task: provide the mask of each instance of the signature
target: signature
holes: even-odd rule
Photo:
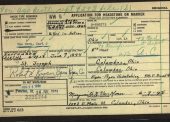
[[[71,92],[69,92],[69,96],[72,98],[77,98],[75,99],[79,100],[81,96],[82,98],[83,96],[89,98],[96,98],[100,97],[103,98],[116,96],[120,96],[127,95],[125,93],[121,92],[119,92],[115,90],[115,91],[108,92],[104,91],[93,91],[88,93],[82,94]]]

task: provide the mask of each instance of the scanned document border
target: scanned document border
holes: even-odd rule
[[[67,105],[40,105],[36,106],[38,105],[32,106],[4,106],[4,93],[3,95],[4,91],[3,80],[4,82],[3,77],[3,57],[1,57],[2,65],[2,107],[41,107],[45,106],[43,107],[50,106],[68,106],[68,83],[67,79],[54,79],[57,80],[66,80],[66,84],[67,96]],[[146,11],[160,11],[160,43],[161,41],[162,34],[161,29],[161,23],[162,25],[161,21],[162,17],[161,13],[165,11],[168,11],[169,13],[169,37],[170,35],[170,10],[132,10],[128,11],[86,11],[83,13],[93,12],[125,12],[144,11],[148,12]],[[2,14],[3,15],[12,14],[40,14],[55,13],[79,13],[81,12],[46,12],[44,13],[14,13],[0,14],[0,26],[2,26],[1,19]],[[161,42],[160,45],[160,74],[162,74],[162,58],[161,54],[162,48]],[[170,104],[170,103],[162,103],[162,99],[163,99],[161,95],[160,99],[160,103],[148,103],[151,104],[160,104],[161,108],[161,113],[163,113],[162,106],[164,104]],[[1,54],[3,54],[3,44],[2,39],[3,41],[2,36],[2,27],[1,28]],[[160,83],[160,91],[162,91],[162,83]],[[86,64],[87,62],[87,52],[86,54]],[[162,82],[162,77],[160,77],[160,82]],[[170,71],[170,62],[169,64],[169,73]],[[169,94],[170,92],[170,84],[169,85]],[[85,35],[85,41],[87,41],[86,37]],[[170,60],[170,53],[169,55],[169,62]],[[88,47],[87,48],[87,43],[86,46],[86,51]],[[169,47],[169,52],[170,50],[170,45]],[[169,77],[169,81],[170,83],[170,78]],[[161,7],[161,2],[160,5]],[[81,11],[82,14],[83,12]],[[170,36],[169,39],[170,41]],[[87,69],[87,64],[86,67]],[[110,105],[113,106],[115,105]]]

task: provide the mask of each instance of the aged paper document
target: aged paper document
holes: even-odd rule
[[[159,114],[170,113],[170,65],[169,61],[170,57],[169,51],[170,19],[170,2],[136,2],[131,3],[107,3],[75,4],[45,5],[12,5],[0,6],[0,64],[0,116],[42,116],[46,115],[50,116],[69,115],[109,115],[132,114]]]

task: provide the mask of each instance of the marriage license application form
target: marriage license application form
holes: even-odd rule
[[[81,115],[110,115],[133,114],[159,114],[170,113],[170,51],[170,2],[128,2],[126,3],[106,3],[72,4],[25,5],[0,5],[0,98],[0,116],[38,116]]]

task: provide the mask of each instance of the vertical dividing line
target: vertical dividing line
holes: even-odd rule
[[[162,75],[162,56],[161,55],[162,55],[161,51],[162,51],[161,38],[161,9],[160,11],[160,76]],[[162,91],[162,77],[160,77],[160,86],[160,91]],[[162,94],[161,96],[161,114],[162,112]],[[160,8],[161,6],[161,1],[160,3]]]
[[[107,43],[109,46],[110,37],[108,32],[108,43]]]
[[[86,22],[87,22],[85,17],[85,36],[86,49],[85,54],[86,52],[86,79],[87,77],[87,50],[88,52],[87,46],[87,42],[88,44],[87,40],[86,29],[87,28],[86,25],[87,26]]]
[[[69,105],[68,102],[68,79],[66,79],[66,86],[67,98],[67,107]]]
[[[169,44],[169,75],[170,73],[170,10],[169,13],[169,42],[168,40]],[[169,78],[169,96],[170,98],[170,76]],[[170,101],[169,102],[170,104]],[[170,99],[169,99],[169,100],[170,100]]]
[[[132,17],[131,20],[131,41],[133,41],[132,38]]]
[[[1,19],[2,17],[1,16],[3,15],[0,15],[0,26],[1,30],[0,28],[1,34],[1,59],[2,65],[1,63],[2,71],[2,75],[1,73],[2,77],[1,81],[2,83],[2,107],[4,107],[4,93],[3,80],[3,49],[2,36],[2,23]]]
[[[47,17],[47,13],[45,14],[46,16],[46,35],[48,35],[47,30],[47,22],[48,24]]]

